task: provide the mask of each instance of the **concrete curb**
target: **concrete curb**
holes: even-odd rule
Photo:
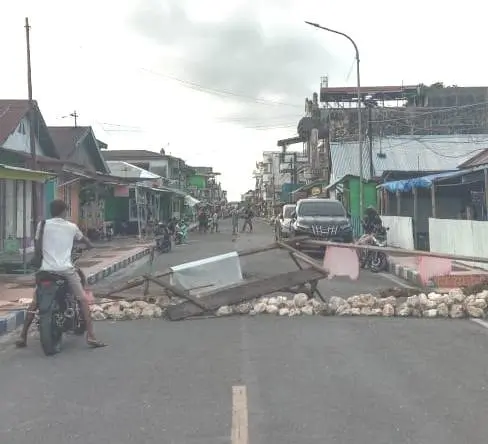
[[[422,281],[421,283],[420,275],[417,270],[411,268],[400,264],[395,263],[394,259],[390,257],[389,260],[389,272],[394,275],[401,278],[414,285],[418,286],[422,286]]]
[[[90,285],[92,285],[102,280],[120,270],[125,268],[150,254],[151,248],[148,247],[137,253],[120,260],[97,272],[87,276],[87,280]],[[13,311],[4,316],[0,316],[0,336],[15,330],[23,324],[25,317],[25,310],[13,310]],[[191,223],[189,226],[189,231],[193,231],[198,227],[198,223]]]
[[[97,272],[87,276],[87,280],[90,285],[92,285],[120,270],[127,267],[137,261],[150,254],[151,248],[147,247],[137,253],[120,260]],[[0,336],[15,330],[24,323],[25,315],[25,310],[14,310],[4,316],[0,316]]]

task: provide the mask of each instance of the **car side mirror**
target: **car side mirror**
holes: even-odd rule
[[[280,220],[284,220],[284,218],[283,214],[280,214],[279,217]]]
[[[345,214],[347,214],[347,218],[349,218],[350,220],[351,216],[351,213],[349,211]]]
[[[291,216],[291,217],[294,221],[297,217],[297,216],[296,212],[293,212]]]

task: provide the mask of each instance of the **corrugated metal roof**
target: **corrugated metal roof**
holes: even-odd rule
[[[135,165],[122,161],[106,161],[109,167],[112,174],[121,177],[137,178],[146,179],[159,179],[159,176]]]
[[[459,166],[461,168],[467,168],[484,165],[488,164],[488,149],[486,149],[480,152],[479,152]]]
[[[438,171],[455,170],[462,163],[488,147],[488,136],[464,135],[444,136],[434,135],[432,136],[406,136],[375,139],[373,145],[373,163],[375,176],[379,176],[385,171]],[[332,171],[331,181],[337,180],[348,174],[358,176],[359,172],[358,143],[331,143]],[[365,179],[369,179],[369,166],[368,143],[366,140],[363,146],[363,171]],[[380,152],[386,154],[385,158],[377,157]]]

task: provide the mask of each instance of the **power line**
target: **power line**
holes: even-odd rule
[[[284,102],[268,100],[249,96],[241,93],[207,87],[204,86],[195,82],[183,79],[170,75],[160,73],[144,68],[140,68],[142,71],[177,82],[197,91],[222,96],[230,96],[240,98],[259,104],[273,106],[284,106],[303,109],[302,106],[292,104]]]

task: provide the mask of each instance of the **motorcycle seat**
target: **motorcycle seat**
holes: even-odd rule
[[[35,276],[36,282],[44,281],[48,281],[53,282],[61,281],[65,282],[67,280],[62,276],[53,272],[42,271],[38,271]]]

